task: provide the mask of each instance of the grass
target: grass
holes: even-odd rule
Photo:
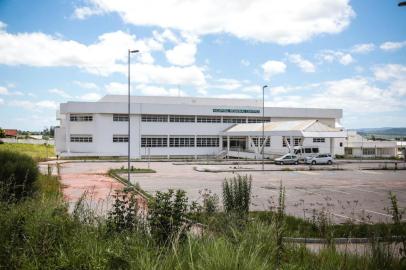
[[[34,159],[34,160],[39,161],[43,161],[50,157],[55,156],[55,149],[53,145],[48,145],[46,146],[41,144],[41,145],[28,144],[8,143],[3,143],[5,144],[0,144],[0,150],[7,150],[21,153],[26,154]]]

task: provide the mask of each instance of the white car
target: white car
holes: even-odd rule
[[[326,164],[330,165],[333,164],[334,160],[331,155],[332,154],[318,154],[318,155],[307,157],[305,160],[307,164],[313,164],[311,165],[322,164]]]
[[[286,164],[293,164],[297,165],[299,162],[298,157],[296,155],[292,154],[285,154],[284,156],[275,159],[275,164],[285,165]]]

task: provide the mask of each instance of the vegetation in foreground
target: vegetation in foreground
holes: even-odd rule
[[[228,193],[223,202],[226,212],[218,215],[218,197],[208,192],[203,194],[204,200],[202,207],[188,202],[186,195],[183,191],[172,191],[159,193],[151,201],[148,216],[138,205],[136,194],[130,189],[116,192],[114,205],[106,217],[97,217],[84,207],[82,200],[77,204],[72,213],[68,213],[66,206],[63,202],[57,177],[39,175],[35,182],[35,192],[26,195],[18,201],[0,201],[0,269],[405,269],[405,260],[394,257],[395,252],[387,245],[375,243],[370,251],[360,256],[336,252],[333,244],[316,254],[312,253],[302,246],[289,245],[281,240],[287,235],[287,219],[284,213],[284,191],[281,187],[279,199],[275,204],[270,218],[251,218],[246,206],[250,199],[250,182],[248,177],[229,178],[224,185]],[[200,217],[212,221],[199,236],[189,233],[189,228],[194,224],[186,221]],[[239,197],[243,204],[236,203]]]
[[[55,156],[55,150],[53,145],[46,145],[40,144],[38,145],[30,144],[8,143],[2,143],[4,144],[0,144],[0,151],[4,150],[5,152],[6,150],[25,154],[31,157],[36,161],[43,161],[51,157]]]

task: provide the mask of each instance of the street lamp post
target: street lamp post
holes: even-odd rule
[[[262,88],[262,94],[263,92],[262,101],[262,171],[264,171],[264,150],[265,144],[264,127],[265,118],[264,115],[264,94],[265,88],[269,87],[266,85],[265,84]]]
[[[129,48],[128,53],[128,181],[130,182],[130,142],[131,142],[130,137],[130,97],[130,89],[131,91],[130,82],[131,84],[130,75],[130,59],[131,53],[137,53],[140,51],[138,50],[130,50]]]
[[[404,6],[406,6],[406,1],[401,1],[403,2],[399,2],[398,5],[399,7]]]

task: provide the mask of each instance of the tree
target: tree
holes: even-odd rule
[[[6,137],[5,134],[4,130],[0,127],[0,138],[5,138]]]

